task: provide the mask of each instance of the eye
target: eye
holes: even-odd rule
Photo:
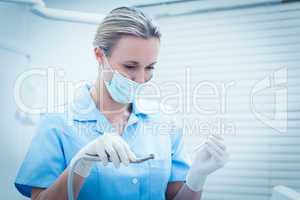
[[[128,69],[135,69],[137,67],[133,65],[128,65],[124,64],[123,66]]]
[[[146,69],[147,70],[153,70],[154,68],[154,66],[152,64],[151,66],[147,66]]]

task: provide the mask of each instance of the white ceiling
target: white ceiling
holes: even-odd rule
[[[104,14],[102,13],[108,12],[112,9],[116,7],[123,6],[131,6],[148,4],[165,2],[174,1],[172,0],[114,0],[110,1],[106,0],[88,0],[90,1],[82,0],[71,0],[73,1],[67,0],[44,0],[47,6],[48,7],[62,9],[70,10],[74,10],[86,12],[90,12]]]
[[[153,16],[170,15],[182,13],[189,12],[197,10],[207,10],[228,7],[246,5],[277,2],[281,0],[246,0],[248,1],[234,0],[229,1],[227,0],[188,0],[184,1],[176,0],[110,0],[88,0],[90,1],[82,0],[44,0],[47,6],[47,7],[61,9],[77,11],[92,13],[97,14],[107,14],[111,10],[117,7],[122,6],[132,6],[152,4],[159,3],[166,3],[162,5],[155,5],[148,7],[143,7],[142,10],[149,14]],[[168,3],[166,2],[178,2],[173,4]]]

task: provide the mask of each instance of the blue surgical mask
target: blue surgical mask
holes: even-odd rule
[[[117,71],[112,69],[112,68],[108,63],[106,59],[106,64],[110,66],[109,67],[113,74],[111,80],[109,81],[104,80],[105,85],[107,89],[114,101],[115,101],[122,104],[126,104],[134,102],[135,98],[141,86],[142,87],[147,83],[138,83],[125,77],[125,76],[121,74]]]

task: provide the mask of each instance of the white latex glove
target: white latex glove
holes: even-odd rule
[[[120,168],[120,163],[123,163],[124,166],[128,166],[130,161],[136,160],[136,156],[130,149],[128,145],[121,136],[115,133],[104,133],[104,135],[100,136],[83,147],[74,157],[71,162],[73,162],[87,153],[90,154],[97,154],[100,158],[102,162],[101,162],[105,167],[108,163],[108,156],[116,168]],[[90,171],[94,162],[85,160],[81,160],[75,167],[74,172],[83,177],[87,177],[90,173]]]
[[[208,139],[202,144],[197,148],[195,152],[196,154],[186,178],[186,184],[191,190],[196,191],[201,191],[208,175],[212,173],[218,169],[223,167],[226,163],[228,159],[229,155],[226,151],[226,147],[224,141],[222,137],[218,135],[210,135]]]

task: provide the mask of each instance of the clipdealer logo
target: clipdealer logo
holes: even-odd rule
[[[255,117],[264,124],[269,127],[272,128],[280,133],[286,133],[288,126],[288,69],[285,67],[273,71],[267,76],[263,79],[257,82],[253,87],[250,93],[250,108]],[[260,99],[264,99],[263,103]]]
[[[235,133],[235,127],[234,122],[221,116],[228,114],[228,105],[229,91],[237,83],[234,81],[225,82],[207,81],[201,81],[191,85],[191,68],[185,67],[185,78],[184,82],[179,81],[166,81],[158,83],[154,81],[148,85],[154,93],[150,93],[145,95],[141,92],[144,99],[156,99],[160,103],[149,107],[154,112],[161,112],[172,115],[184,115],[186,121],[181,121],[188,133],[193,132],[201,132],[205,133],[218,132],[226,132]],[[72,102],[75,94],[87,81],[78,81],[74,82],[65,80],[65,73],[63,69],[52,67],[46,68],[36,68],[28,70],[19,75],[15,82],[14,95],[18,111],[18,118],[23,118],[28,121],[28,116],[37,116],[41,113],[48,112],[64,112],[66,102]],[[272,128],[281,133],[287,132],[288,114],[288,110],[287,105],[288,99],[288,72],[287,68],[281,68],[271,72],[263,79],[256,82],[250,90],[250,110],[253,115],[266,126]],[[33,77],[38,77],[43,84],[33,82],[31,89],[24,91],[24,86],[27,82],[36,79]],[[195,112],[199,115],[200,119],[190,119],[187,115]],[[80,108],[78,112],[88,112],[92,106],[87,105],[84,109]],[[146,111],[148,105],[142,104],[137,100],[136,106],[142,106]],[[26,102],[23,97],[23,93],[31,98]],[[175,102],[175,106],[169,107],[168,102]],[[165,91],[175,91],[170,94],[170,92],[166,94]],[[43,89],[35,91],[38,87]]]

